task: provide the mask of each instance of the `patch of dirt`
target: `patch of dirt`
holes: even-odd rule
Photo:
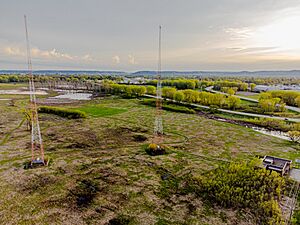
[[[89,206],[92,202],[95,197],[96,197],[97,193],[99,190],[98,184],[94,181],[92,180],[84,179],[86,180],[78,181],[76,187],[72,189],[69,190],[69,194],[68,198],[76,207],[81,208]]]
[[[126,225],[130,224],[130,223],[133,219],[131,217],[123,215],[119,215],[109,220],[108,225]]]
[[[21,176],[18,180],[16,184],[17,189],[22,192],[28,193],[29,194],[33,193],[37,191],[44,191],[47,187],[47,186],[55,184],[58,180],[58,178],[51,175],[41,174],[32,174],[34,175],[26,176]]]
[[[148,139],[145,135],[141,134],[147,132],[147,129],[145,129],[137,127],[127,127],[121,126],[119,127],[107,128],[104,132],[104,139],[110,141],[106,143],[112,145],[113,144],[122,145],[126,144],[131,141],[138,142],[143,142],[147,140]]]
[[[140,134],[135,134],[132,136],[134,141],[139,142],[143,142],[149,139],[144,135]]]

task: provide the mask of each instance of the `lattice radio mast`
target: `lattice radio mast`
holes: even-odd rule
[[[39,122],[38,118],[38,114],[36,102],[35,88],[34,83],[34,79],[32,71],[32,65],[30,48],[29,41],[27,25],[27,20],[26,15],[24,15],[25,29],[26,33],[27,55],[28,70],[29,82],[30,100],[31,122],[31,148],[32,154],[31,165],[36,164],[40,164],[45,165],[44,154],[43,144],[42,139]]]
[[[158,59],[158,65],[157,78],[156,103],[156,115],[155,120],[154,133],[155,139],[160,139],[160,138],[163,134],[162,112],[162,96],[161,77],[161,26],[159,26],[159,40]]]

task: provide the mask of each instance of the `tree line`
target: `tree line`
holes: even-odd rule
[[[161,81],[162,86],[165,86],[174,87],[180,90],[189,89],[193,89],[204,88],[213,85],[213,82],[208,80],[201,80],[201,81],[197,79],[166,79]],[[157,86],[157,80],[153,79],[155,80],[150,80],[145,84]]]
[[[263,98],[278,98],[283,102],[288,105],[295,106],[296,106],[300,107],[300,93],[299,91],[285,90],[273,90],[275,91],[270,91],[262,94],[260,95],[265,97]]]
[[[213,89],[216,90],[224,92],[227,92],[228,89],[231,89],[235,91],[246,91],[250,88],[251,91],[253,91],[256,85],[253,83],[248,84],[248,83],[238,81],[234,81],[220,80],[222,81],[218,81],[214,82],[214,86]]]
[[[176,90],[175,88],[169,87],[163,87],[162,92],[163,97],[179,102],[183,102],[184,101],[190,103],[197,103],[202,105],[211,106],[216,106],[222,108],[236,109],[240,106],[241,102],[240,98],[230,95],[232,96],[227,96],[223,94],[215,94],[203,91],[198,91],[189,89],[183,90]]]
[[[286,107],[286,104],[282,99],[277,97],[273,97],[270,93],[266,92],[260,94],[258,105],[260,108],[262,112],[285,112],[286,110],[285,105]]]
[[[102,80],[109,79],[107,80],[112,80],[118,82],[124,79],[121,77],[106,75],[55,75],[34,75],[34,81],[37,82],[52,82],[56,81],[57,82],[61,81],[72,82],[83,82],[89,80],[93,81]],[[19,83],[28,82],[29,76],[27,75],[22,75],[24,74],[18,75],[11,74],[9,75],[0,75],[0,83]]]

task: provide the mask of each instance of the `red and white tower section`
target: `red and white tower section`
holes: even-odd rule
[[[26,35],[27,53],[28,73],[29,81],[30,101],[29,106],[31,118],[31,150],[32,152],[31,165],[37,164],[40,165],[45,165],[44,151],[43,144],[40,127],[39,123],[37,106],[36,99],[35,90],[34,79],[32,69],[31,53],[28,34],[27,21],[26,15],[24,15],[25,27]]]

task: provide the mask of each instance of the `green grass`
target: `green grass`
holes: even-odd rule
[[[110,116],[126,112],[127,110],[128,109],[120,108],[116,108],[108,107],[100,105],[87,105],[76,109],[82,110],[81,111],[85,112],[89,115],[93,117],[103,117]]]
[[[260,96],[259,93],[253,93],[253,95],[240,94],[236,95],[239,96],[246,97],[251,99],[258,100]]]
[[[35,223],[46,224],[107,224],[108,220],[115,218],[119,219],[121,215],[132,216],[132,224],[205,224],[224,225],[224,218],[228,218],[227,225],[243,224],[243,220],[238,218],[236,210],[210,207],[211,213],[207,213],[203,200],[195,195],[185,195],[176,191],[182,187],[185,174],[196,175],[209,171],[228,161],[248,160],[257,155],[273,155],[291,159],[300,158],[300,151],[292,143],[256,132],[244,127],[205,118],[196,114],[177,113],[163,110],[162,115],[165,134],[161,142],[171,149],[166,155],[150,156],[142,148],[152,142],[156,108],[140,104],[140,100],[108,97],[81,103],[73,103],[69,105],[57,105],[60,107],[85,111],[88,117],[81,120],[67,120],[51,114],[40,114],[40,121],[46,156],[54,160],[49,167],[23,171],[22,164],[31,158],[30,143],[30,132],[26,130],[26,123],[14,130],[19,125],[23,115],[17,107],[21,108],[27,105],[28,100],[18,100],[15,108],[0,103],[0,136],[11,133],[9,138],[0,147],[0,197],[0,209],[1,213],[0,224],[31,224]],[[76,192],[83,180],[90,180],[93,185],[86,185],[92,192],[92,199],[88,205],[78,209]],[[149,138],[143,142],[134,140],[135,135],[142,135]],[[218,217],[222,211],[222,218]]]
[[[29,95],[13,94],[0,94],[0,98],[3,99],[29,99]],[[1,91],[1,87],[0,89]]]
[[[0,90],[8,90],[15,89],[19,89],[23,87],[28,87],[28,83],[0,83]]]
[[[257,103],[246,100],[241,99],[241,105],[244,106],[248,105],[249,106],[257,106],[258,104]]]

